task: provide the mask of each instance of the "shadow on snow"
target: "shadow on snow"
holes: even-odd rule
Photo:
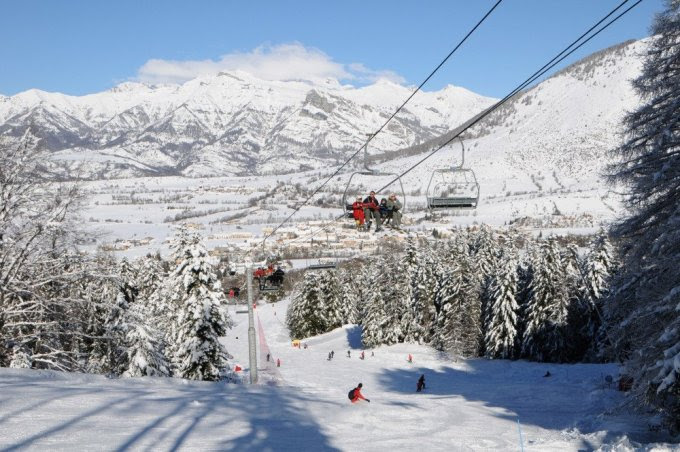
[[[67,387],[74,383],[49,380],[32,381],[31,374],[23,374],[25,383],[13,381],[8,385],[7,375],[0,376],[0,389],[4,406],[20,405],[24,399],[40,401],[0,415],[0,451],[10,451],[28,448],[82,446],[93,438],[99,438],[101,446],[121,451],[150,447],[155,449],[174,450],[187,447],[205,450],[336,450],[322,432],[319,423],[299,407],[306,396],[266,386],[251,387],[219,383],[192,383],[184,385],[182,380],[158,379],[160,390],[154,384],[154,379],[117,380],[112,384],[104,379],[98,380],[95,388],[89,381],[82,389]],[[19,415],[24,418],[45,419],[44,413],[60,413],[39,423],[3,425],[11,417]],[[81,395],[86,399],[76,406],[71,400],[71,410],[59,410],[59,401]],[[7,386],[13,389],[8,395]]]
[[[387,391],[434,399],[457,398],[479,402],[490,408],[501,408],[495,410],[495,416],[516,422],[518,418],[523,425],[534,425],[542,428],[563,430],[574,429],[584,434],[602,432],[598,440],[606,444],[614,442],[625,434],[635,441],[646,443],[660,441],[673,441],[668,436],[651,432],[631,413],[614,410],[614,406],[623,400],[613,385],[609,388],[604,381],[604,370],[599,372],[589,364],[559,364],[501,360],[469,359],[433,370],[415,365],[407,369],[385,370],[378,378],[380,385]],[[416,393],[417,381],[421,374],[425,374],[426,390],[422,393]],[[582,447],[589,450],[598,447],[584,438]],[[604,368],[611,373],[616,373],[616,367],[612,365]],[[401,403],[408,404],[409,397],[401,398]],[[549,370],[551,377],[543,377]],[[600,413],[611,412],[608,416]]]

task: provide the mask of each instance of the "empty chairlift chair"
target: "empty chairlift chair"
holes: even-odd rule
[[[434,170],[430,179],[426,192],[427,206],[430,211],[441,210],[451,210],[476,208],[479,202],[480,190],[480,186],[473,170],[463,167],[465,150],[462,139],[460,140],[462,148],[462,159],[460,165],[452,168]]]
[[[309,270],[326,270],[333,269],[337,267],[337,262],[329,259],[319,259],[318,262],[308,265],[307,268]]]

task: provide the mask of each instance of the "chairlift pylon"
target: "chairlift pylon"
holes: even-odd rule
[[[355,194],[350,192],[352,181],[355,176],[360,175],[374,177],[383,177],[387,176],[394,177],[398,180],[401,192],[402,212],[405,211],[406,205],[406,198],[402,180],[400,176],[396,173],[384,172],[368,167],[367,150],[367,143],[364,148],[364,168],[351,174],[347,184],[343,193],[342,202],[342,207],[346,217],[353,218],[352,199],[348,199],[348,194],[353,197]],[[361,197],[364,198],[365,194],[362,194]],[[369,137],[373,135],[368,133]]]
[[[464,168],[465,149],[462,138],[459,137],[462,148],[462,157],[460,165],[444,169],[435,169],[432,174],[426,190],[427,207],[430,211],[451,209],[456,210],[474,208],[478,205],[480,193],[480,186],[473,170],[468,168]]]

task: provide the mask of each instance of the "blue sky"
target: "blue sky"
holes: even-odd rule
[[[102,91],[124,81],[179,82],[197,75],[223,69],[244,69],[264,78],[335,77],[360,86],[383,76],[408,85],[418,85],[493,4],[493,0],[434,0],[417,2],[372,0],[319,1],[226,1],[126,0],[95,1],[1,0],[0,53],[0,94],[9,95],[32,88],[78,95]],[[501,97],[614,7],[621,0],[504,0],[494,13],[424,89],[432,92],[451,83],[488,96]],[[646,0],[574,56],[571,61],[624,40],[646,37],[654,14],[663,9],[663,0]]]

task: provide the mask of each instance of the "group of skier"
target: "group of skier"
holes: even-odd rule
[[[353,217],[359,230],[370,230],[371,225],[375,220],[375,232],[381,231],[383,224],[388,225],[395,229],[400,229],[402,213],[401,214],[402,204],[397,198],[395,193],[390,194],[388,199],[384,198],[378,201],[375,192],[371,191],[368,196],[364,199],[358,196],[352,206]]]

